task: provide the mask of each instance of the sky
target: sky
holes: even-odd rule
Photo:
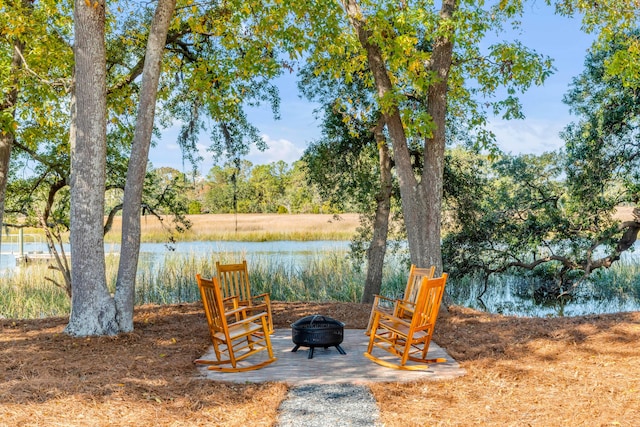
[[[526,46],[554,59],[555,73],[548,78],[543,87],[533,86],[525,93],[519,95],[526,119],[505,121],[495,118],[490,121],[490,129],[496,134],[498,144],[504,151],[514,154],[539,154],[560,148],[564,143],[559,135],[560,131],[575,118],[570,115],[568,106],[561,101],[572,80],[582,72],[586,54],[594,39],[594,35],[587,35],[581,32],[579,19],[572,19],[553,15],[553,9],[538,1],[526,6],[520,33],[506,35],[502,38],[509,41],[516,37]],[[270,110],[266,108],[248,110],[250,121],[259,128],[269,149],[261,152],[254,148],[246,158],[255,165],[282,160],[290,164],[299,159],[309,142],[317,139],[321,136],[320,122],[313,110],[319,106],[301,98],[298,91],[295,74],[286,74],[276,80],[281,95],[280,120],[275,120]],[[155,167],[169,166],[185,172],[191,171],[191,167],[181,161],[181,152],[175,140],[179,129],[177,125],[163,131],[161,140],[150,152],[150,159]],[[211,154],[206,151],[209,135],[202,133],[199,144],[204,161],[199,164],[199,172],[205,176],[213,165]]]

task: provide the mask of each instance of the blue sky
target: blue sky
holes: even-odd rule
[[[581,33],[579,19],[571,19],[554,15],[552,9],[540,1],[526,6],[521,31],[517,34],[512,33],[501,38],[508,40],[517,38],[525,45],[553,58],[556,71],[542,87],[535,86],[520,96],[524,108],[525,120],[509,121],[493,119],[490,125],[497,137],[499,146],[506,152],[539,154],[559,148],[563,143],[558,134],[574,117],[570,116],[568,106],[562,103],[562,98],[567,91],[572,79],[582,72],[585,56],[595,36]],[[299,159],[309,142],[320,137],[320,121],[316,119],[313,110],[318,106],[299,98],[295,74],[287,74],[277,80],[281,98],[281,119],[276,121],[268,108],[249,110],[249,118],[260,130],[270,148],[263,153],[255,149],[246,158],[255,164],[264,164],[279,160],[289,163]],[[185,171],[191,170],[188,165],[182,166],[180,150],[175,142],[178,126],[164,131],[161,141],[151,149],[150,158],[155,167],[170,166]],[[206,158],[199,166],[201,173],[205,175],[214,164],[206,150],[208,136],[204,132],[201,137],[202,157]]]

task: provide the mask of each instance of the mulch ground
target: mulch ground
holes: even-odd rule
[[[135,332],[114,337],[90,338],[71,338],[63,333],[67,318],[31,320],[0,319],[0,426],[105,426],[109,425],[162,426],[274,426],[279,405],[288,389],[281,383],[253,384],[233,384],[195,379],[197,373],[192,361],[204,353],[210,344],[204,315],[200,304],[166,306],[146,306],[136,309]],[[465,376],[446,381],[428,381],[405,384],[372,384],[372,390],[381,410],[381,421],[387,426],[528,426],[639,426],[640,419],[640,312],[570,318],[520,318],[491,315],[454,306],[439,318],[434,339],[468,372]],[[320,313],[345,321],[347,328],[365,328],[370,307],[358,304],[273,303],[276,327],[287,327],[302,316]]]

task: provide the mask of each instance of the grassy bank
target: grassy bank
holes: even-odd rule
[[[250,266],[251,282],[257,292],[269,292],[274,301],[325,301],[360,302],[365,278],[363,269],[351,263],[346,252],[337,251],[317,256],[295,264],[275,256],[266,256],[252,260]],[[195,223],[188,240],[216,240],[211,236],[242,237],[251,240],[250,236],[281,236],[285,240],[293,240],[293,235],[316,236],[324,241],[331,236],[351,235],[357,224],[357,215],[352,214],[335,221],[331,215],[239,215],[237,233],[235,215],[201,215],[189,217]],[[145,263],[143,259],[138,270],[136,292],[136,304],[169,304],[198,301],[200,296],[194,278],[196,273],[210,274],[214,271],[215,261],[234,262],[246,255],[241,253],[194,253],[183,256],[168,251],[164,256]],[[42,266],[34,266],[8,273],[0,279],[0,318],[38,318],[69,315],[69,300],[63,290],[53,285],[47,278],[57,279],[57,273]],[[640,299],[640,282],[638,278],[638,262],[618,262],[613,268],[597,272],[593,277],[588,294],[605,305],[613,298],[620,300],[630,299],[633,305]],[[404,288],[407,271],[386,266],[381,290],[384,295],[398,295]],[[465,295],[478,293],[478,282],[450,280],[448,286],[457,303],[463,302]],[[117,257],[107,257],[107,283],[114,290],[117,268]],[[160,234],[161,226],[157,219],[144,218],[143,223],[143,235]],[[114,230],[110,234],[119,234]]]

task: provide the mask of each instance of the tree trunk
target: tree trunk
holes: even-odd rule
[[[382,111],[394,152],[394,160],[400,188],[402,209],[407,233],[411,262],[421,267],[426,266],[425,248],[423,244],[426,234],[424,228],[427,224],[423,222],[424,214],[426,208],[423,194],[418,191],[418,183],[414,174],[407,142],[406,134],[398,105],[391,105]],[[367,53],[368,64],[374,78],[378,99],[383,99],[393,91],[393,86],[386,67],[380,47],[370,42],[370,33],[365,27],[365,23],[362,19],[362,13],[355,0],[343,0],[343,4],[360,42]]]
[[[380,190],[377,196],[377,204],[371,244],[367,251],[367,273],[361,303],[373,303],[374,295],[380,293],[382,280],[383,264],[386,251],[389,221],[391,206],[392,179],[391,172],[391,161],[387,144],[382,131],[384,123],[381,118],[380,124],[374,131],[376,140],[379,150],[380,184]]]
[[[448,76],[451,68],[453,49],[452,34],[447,34],[437,39],[434,45],[431,60],[431,69],[439,78],[430,85],[427,94],[427,111],[435,126],[431,138],[425,139],[424,154],[424,168],[421,181],[417,190],[423,195],[424,204],[424,254],[420,259],[428,265],[435,265],[438,273],[442,272],[441,237],[441,213],[446,137],[445,133],[446,123]],[[458,4],[456,0],[443,0],[440,15],[441,22],[451,20]]]
[[[444,35],[435,42],[430,68],[441,78],[429,88],[427,104],[435,129],[432,137],[426,141],[424,150],[425,164],[419,184],[414,174],[402,119],[397,105],[388,106],[383,112],[394,151],[394,160],[400,188],[403,213],[406,229],[411,262],[420,267],[435,265],[438,271],[442,272],[442,265],[440,241],[445,135],[445,119],[447,103],[447,80],[451,63],[453,43],[450,35]],[[383,99],[393,92],[394,87],[388,73],[380,47],[370,42],[370,32],[366,29],[361,10],[355,0],[343,0],[343,4],[360,42],[366,51],[370,69],[373,75],[379,99]],[[440,13],[441,22],[451,19],[457,7],[457,0],[444,0]]]
[[[74,37],[75,71],[75,87],[73,91],[71,127],[71,182],[70,237],[72,272],[72,300],[71,313],[66,332],[75,336],[110,335],[118,333],[115,304],[107,288],[106,281],[103,230],[104,194],[106,175],[106,66],[105,39],[105,0],[77,0],[74,9],[75,32]]]
[[[135,280],[139,255],[141,226],[140,222],[142,191],[147,168],[148,156],[152,135],[157,92],[161,69],[161,63],[169,27],[175,8],[176,0],[160,0],[157,7],[148,38],[137,119],[132,148],[127,171],[122,216],[122,242],[115,298],[118,315],[118,323],[121,331],[127,332],[133,330],[133,314],[135,294]]]
[[[8,180],[9,169],[11,152],[15,136],[13,128],[9,130],[0,130],[0,228],[2,227],[4,214],[6,189]],[[3,112],[8,110],[10,118],[15,118],[15,107],[18,96],[18,82],[19,80],[17,75],[21,67],[22,61],[20,55],[25,46],[18,40],[14,40],[13,53],[10,69],[10,73],[13,78],[13,84],[0,105]],[[0,229],[0,245],[2,241],[2,233]],[[7,123],[8,126],[13,127],[13,123]]]

